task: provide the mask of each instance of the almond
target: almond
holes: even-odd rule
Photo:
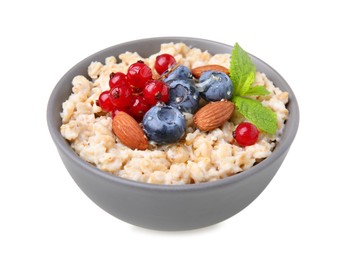
[[[204,65],[206,66],[202,66],[192,69],[191,71],[193,75],[195,78],[199,78],[203,72],[211,70],[222,72],[228,75],[229,73],[229,69],[219,65]]]
[[[126,113],[121,111],[116,114],[116,115],[113,119],[112,126],[113,132],[119,139],[122,143],[132,149],[144,150],[148,148],[148,142],[147,138],[142,129],[135,119]]]
[[[194,119],[194,123],[200,130],[205,131],[210,131],[217,128],[221,126],[227,121],[229,120],[232,115],[234,111],[234,105],[232,102],[228,101],[215,101],[217,102],[213,102],[209,103],[203,107],[195,114]]]

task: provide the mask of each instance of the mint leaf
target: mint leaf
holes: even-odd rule
[[[255,66],[247,53],[240,47],[238,43],[236,43],[232,51],[230,65],[230,77],[234,87],[234,96],[241,96],[245,94],[249,89],[253,83],[255,79],[256,70]]]
[[[234,87],[232,100],[240,113],[260,130],[271,134],[275,134],[277,129],[277,116],[272,110],[262,105],[260,101],[244,97],[245,96],[259,95],[260,96],[269,94],[269,93],[264,86],[252,86],[255,80],[256,73],[256,69],[254,64],[247,53],[236,43],[232,51],[230,66],[230,77]]]
[[[271,134],[275,134],[277,129],[277,117],[275,113],[270,109],[262,105],[262,103],[256,100],[251,99],[237,96],[233,96],[233,101],[235,105],[237,110],[248,120],[253,124],[260,130]]]
[[[253,86],[249,88],[247,92],[246,90],[245,96],[249,96],[253,95],[262,96],[270,94],[270,92],[264,87],[266,86]]]

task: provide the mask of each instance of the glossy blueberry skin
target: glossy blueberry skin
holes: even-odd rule
[[[178,142],[185,132],[186,128],[186,123],[184,118],[181,112],[177,109],[171,106],[158,104],[149,109],[142,120],[143,129],[147,136],[150,141],[153,141],[158,144],[166,144]]]
[[[203,73],[199,79],[199,84],[198,82],[197,87],[203,90],[200,94],[202,98],[209,102],[212,101],[219,101],[223,99],[229,100],[232,96],[233,90],[233,84],[229,76],[224,73],[216,71],[207,71]]]
[[[168,105],[172,106],[180,110],[181,112],[194,113],[197,109],[199,105],[200,96],[198,91],[196,89],[194,81],[190,80],[180,79],[175,79],[177,80],[170,81],[168,84],[170,88],[169,93],[169,101]]]
[[[192,79],[192,74],[189,68],[183,65],[179,65],[179,66],[169,73],[167,77],[162,80],[167,83],[173,80],[178,79]]]

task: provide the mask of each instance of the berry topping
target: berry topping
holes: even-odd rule
[[[149,110],[150,106],[148,105],[143,97],[144,96],[136,96],[134,99],[133,105],[131,106],[128,113],[136,119],[136,121],[141,122],[145,113]]]
[[[129,107],[133,104],[134,98],[133,100],[132,89],[127,85],[123,85],[120,87],[115,87],[110,90],[110,99],[113,104],[115,108],[122,108]]]
[[[114,108],[114,104],[111,102],[110,97],[110,91],[105,91],[100,94],[97,104],[101,107],[103,111],[107,112],[111,112]]]
[[[150,68],[142,61],[138,61],[138,62],[132,64],[128,69],[127,74],[128,82],[135,87],[138,88],[142,90],[145,86],[146,82],[152,79],[152,72]]]
[[[148,104],[150,105],[154,105],[158,102],[162,102],[167,103],[169,100],[169,87],[163,82],[159,80],[152,80],[147,82],[143,91],[143,96]]]
[[[172,55],[168,54],[161,54],[156,57],[155,65],[155,69],[160,75],[162,74],[172,66],[176,64],[176,60],[175,59]]]
[[[199,79],[199,83],[197,84],[197,88],[200,92],[201,96],[207,101],[219,101],[223,99],[229,100],[231,98],[233,91],[233,85],[231,80],[228,75],[222,72],[214,71],[207,71],[203,73]]]
[[[248,146],[252,145],[256,143],[258,139],[259,133],[258,129],[252,124],[248,122],[243,122],[238,125],[233,133],[233,136],[239,145],[244,146]]]
[[[186,125],[185,120],[183,116],[179,110],[173,107],[165,105],[156,105],[151,108],[145,115],[142,122],[144,131],[146,134],[149,140],[156,142],[158,144],[164,144],[173,143],[179,141],[184,134],[186,129]]]
[[[169,93],[170,97],[169,105],[174,107],[180,110],[181,112],[194,113],[197,109],[199,105],[199,98],[200,100],[199,92],[196,90],[194,82],[191,80],[186,80],[183,79],[179,80],[174,80],[169,82],[168,84],[170,88],[170,89]]]
[[[115,72],[117,73],[112,73],[110,74],[109,85],[111,89],[115,87],[119,87],[123,85],[129,85],[127,78],[127,77],[124,73],[120,72]]]
[[[189,68],[183,65],[179,65],[174,68],[171,68],[171,71],[167,71],[164,75],[161,75],[165,78],[163,80],[164,82],[168,82],[177,79],[192,79],[192,74]]]

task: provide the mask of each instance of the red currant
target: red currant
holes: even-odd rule
[[[130,107],[129,114],[135,118],[138,122],[141,122],[145,113],[150,109],[150,107],[146,102],[146,100],[142,97],[144,96],[137,96],[134,98],[134,102],[132,106]]]
[[[150,68],[142,61],[138,61],[138,62],[132,64],[128,69],[127,75],[128,81],[133,86],[142,90],[144,86],[147,81],[152,79],[152,72]]]
[[[175,58],[172,55],[168,54],[161,54],[156,57],[155,65],[155,69],[160,75],[162,74],[172,66],[177,63],[176,62]]]
[[[259,133],[258,129],[252,124],[248,122],[243,122],[238,125],[233,133],[233,135],[239,145],[244,146],[248,146],[252,145],[256,143],[258,139]]]
[[[148,104],[153,106],[158,102],[162,102],[167,103],[169,100],[169,87],[163,81],[157,80],[152,80],[147,82],[143,91],[143,96]]]
[[[123,85],[129,85],[127,78],[127,77],[124,73],[120,72],[115,72],[117,73],[112,73],[110,74],[109,85],[111,89],[115,87],[119,87]]]
[[[134,98],[133,100],[132,89],[127,85],[123,85],[119,87],[115,87],[110,90],[110,99],[113,104],[115,108],[124,108],[129,107],[133,104]]]
[[[105,91],[100,94],[97,104],[101,107],[103,111],[108,112],[112,111],[114,108],[114,106],[110,99],[110,91]]]

